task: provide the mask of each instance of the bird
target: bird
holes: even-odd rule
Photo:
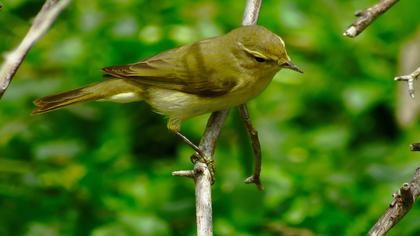
[[[190,118],[207,113],[222,110],[243,104],[260,94],[269,84],[280,69],[290,69],[302,73],[301,69],[292,62],[286,51],[285,44],[282,38],[261,25],[253,25],[251,26],[242,26],[232,30],[224,35],[203,40],[166,51],[135,63],[117,66],[111,66],[103,68],[105,80],[76,89],[50,96],[39,98],[34,101],[35,108],[31,113],[35,115],[55,110],[72,104],[89,101],[107,101],[123,103],[143,101],[149,104],[155,112],[167,117],[167,128],[178,136],[202,156],[201,150],[185,136],[180,132],[182,122]]]

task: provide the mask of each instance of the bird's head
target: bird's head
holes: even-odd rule
[[[252,26],[244,26],[231,31],[231,33],[237,44],[239,50],[242,51],[241,55],[241,59],[247,62],[243,64],[247,67],[265,70],[278,70],[282,68],[290,69],[302,73],[304,72],[292,62],[286,51],[285,44],[281,38],[264,27],[257,25]]]

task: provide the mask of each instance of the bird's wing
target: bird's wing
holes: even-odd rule
[[[137,63],[128,65],[107,67],[102,69],[109,75],[114,77],[131,79],[141,84],[163,88],[167,89],[176,90],[205,97],[212,97],[224,95],[233,89],[237,84],[236,80],[232,77],[217,78],[214,74],[212,69],[207,66],[200,51],[189,48],[194,46],[194,44],[164,52],[153,57]]]

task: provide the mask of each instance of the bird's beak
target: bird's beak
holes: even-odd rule
[[[290,61],[286,61],[285,63],[281,64],[281,67],[293,70],[300,73],[304,73],[302,69],[301,69],[296,65]]]

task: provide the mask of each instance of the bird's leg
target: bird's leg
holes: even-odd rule
[[[205,155],[204,154],[197,145],[196,145],[192,142],[185,136],[181,133],[180,132],[181,124],[181,120],[174,118],[169,118],[167,125],[167,128],[172,132],[195,151],[197,152],[200,157],[204,159]]]
[[[194,164],[198,161],[204,163],[208,166],[210,172],[211,178],[211,184],[214,184],[215,180],[215,167],[214,162],[211,158],[207,158],[201,149],[188,139],[188,138],[178,131],[173,132],[184,142],[192,148],[192,149],[197,152],[191,156],[191,160]]]
[[[259,190],[263,190],[263,186],[260,180],[261,166],[262,155],[261,154],[261,148],[257,130],[253,127],[252,122],[249,116],[248,109],[246,104],[243,104],[239,106],[240,112],[241,117],[250,136],[254,155],[254,159],[255,161],[253,174],[244,181],[244,182],[248,184],[251,183],[257,184],[256,185]]]
[[[167,126],[170,131],[171,131],[185,143],[193,149],[196,153],[195,153],[191,156],[191,160],[194,164],[198,161],[206,164],[208,167],[210,171],[212,181],[212,185],[215,181],[215,168],[214,161],[210,158],[207,157],[201,149],[186,137],[186,136],[179,132],[181,123],[179,120],[175,119],[169,119]]]
[[[174,131],[175,134],[185,143],[189,146],[195,151],[197,152],[200,157],[200,158],[205,159],[205,155],[204,154],[199,147],[189,140],[188,138],[178,131]]]

